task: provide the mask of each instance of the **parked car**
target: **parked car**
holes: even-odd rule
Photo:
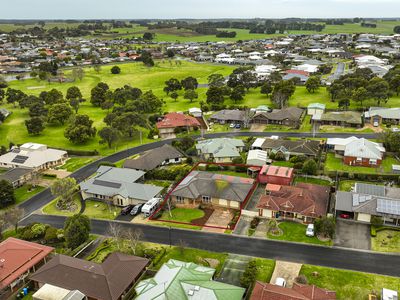
[[[140,204],[138,204],[134,206],[130,212],[131,217],[132,216],[135,216],[141,213],[142,209],[142,208],[144,205],[144,203]]]
[[[233,123],[231,123],[229,127],[231,128],[235,128],[235,124]]]
[[[375,121],[374,123],[373,121],[373,126],[376,127],[380,126],[379,125],[379,122]]]
[[[236,129],[240,129],[241,127],[241,125],[240,124],[236,124],[235,127]]]
[[[161,201],[161,198],[154,198],[145,203],[143,207],[142,206],[142,211],[145,217],[148,217],[152,215],[157,209],[158,208]]]
[[[400,132],[400,128],[396,127],[394,127],[390,130],[392,130],[392,132]]]
[[[284,278],[278,277],[277,279],[276,277],[275,284],[276,285],[283,287],[286,287],[286,280]]]
[[[311,237],[313,237],[315,235],[314,228],[314,224],[308,224],[306,231],[306,236]]]
[[[132,205],[127,205],[129,206],[124,206],[126,207],[122,208],[121,213],[121,215],[125,215],[129,214],[132,209],[134,206]]]
[[[346,219],[350,219],[350,215],[345,213],[341,213],[343,214],[340,214],[340,218]]]

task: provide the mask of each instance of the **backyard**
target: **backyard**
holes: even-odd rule
[[[307,226],[303,224],[295,222],[284,221],[277,224],[282,231],[282,235],[277,236],[267,232],[267,238],[271,239],[289,241],[293,242],[306,243],[322,245],[330,246],[333,243],[330,241],[322,241],[315,237],[310,237],[306,236],[306,230]]]
[[[325,171],[330,171],[347,172],[352,173],[375,174],[388,174],[392,173],[392,164],[400,164],[398,160],[393,157],[389,156],[383,159],[381,166],[376,168],[372,167],[350,166],[343,163],[341,158],[335,157],[335,153],[327,153],[327,157],[325,163]]]
[[[394,230],[386,229],[388,230],[377,231],[376,233],[376,237],[371,237],[371,246],[372,250],[376,251],[385,252],[400,252],[400,230]]]
[[[379,275],[366,273],[336,269],[307,265],[303,265],[301,269],[300,273],[306,276],[309,284],[313,284],[319,287],[331,290],[336,291],[337,299],[349,300],[368,299],[368,294],[374,292],[379,294],[383,287],[394,290],[400,290],[400,278]]]

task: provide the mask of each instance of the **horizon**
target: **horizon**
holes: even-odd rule
[[[5,5],[7,9],[0,11],[0,20],[31,20],[104,19],[226,19],[228,15],[230,19],[247,19],[252,18],[271,19],[280,19],[295,15],[295,18],[352,18],[356,17],[365,18],[393,18],[393,11],[400,11],[400,0],[325,0],[322,6],[319,0],[270,0],[266,1],[260,0],[232,0],[228,2],[223,0],[212,0],[194,1],[172,0],[168,2],[161,0],[155,0],[137,5],[131,0],[116,0],[111,3],[105,0],[87,0],[83,2],[76,0],[72,0],[55,4],[52,0],[38,0],[33,7],[30,0],[15,0]],[[358,16],[353,16],[356,11]]]

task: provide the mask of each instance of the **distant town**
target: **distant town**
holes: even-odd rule
[[[400,287],[400,19],[299,19],[163,20],[0,20],[0,299],[53,300],[207,299],[252,300],[283,299],[366,299],[397,300]]]

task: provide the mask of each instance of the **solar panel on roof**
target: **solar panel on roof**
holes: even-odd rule
[[[377,202],[377,211],[383,213],[385,213],[393,215],[400,215],[400,201],[391,199],[378,199]]]
[[[18,155],[10,162],[19,163],[25,163],[25,161],[30,157],[26,156]]]
[[[104,186],[102,187],[116,188],[120,188],[121,186],[121,184],[119,183],[112,182],[100,180],[98,180],[97,179],[93,181],[94,186],[95,185]]]

